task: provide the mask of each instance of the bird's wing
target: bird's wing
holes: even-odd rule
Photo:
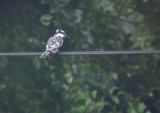
[[[63,38],[61,37],[57,37],[56,35],[52,37],[48,40],[46,47],[47,50],[50,50],[57,49],[62,46],[63,42]]]
[[[56,42],[55,38],[54,37],[50,37],[47,43],[47,45],[50,45],[54,43],[55,42]]]

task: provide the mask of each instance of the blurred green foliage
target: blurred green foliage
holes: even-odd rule
[[[0,57],[0,113],[160,113],[160,86],[160,81],[160,58],[158,54],[155,55],[119,55],[85,56],[60,56],[56,55],[51,58],[43,59],[34,56],[28,57]],[[160,9],[159,7],[160,1],[158,0],[75,0],[14,0],[1,0],[0,3],[0,52],[29,51],[44,51],[46,42],[50,36],[52,36],[57,28],[62,28],[72,40],[65,40],[63,47],[59,50],[64,51],[115,50],[132,50],[155,49],[160,49],[159,15]]]

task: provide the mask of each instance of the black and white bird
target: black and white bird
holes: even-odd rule
[[[59,47],[61,47],[63,43],[63,38],[67,37],[68,38],[69,38],[63,30],[57,29],[55,34],[52,38],[51,36],[47,43],[46,47],[46,51],[43,53],[42,54],[40,57],[41,58],[45,58],[50,55],[50,53],[56,54],[58,51]]]

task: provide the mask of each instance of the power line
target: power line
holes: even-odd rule
[[[130,50],[128,51],[81,51],[75,52],[77,51],[73,52],[62,52],[58,54],[62,55],[111,55],[126,54],[156,54],[160,53],[160,50]]]
[[[1,54],[0,52],[0,56],[39,56],[43,53],[41,52],[2,52]]]
[[[63,52],[59,52],[58,55],[118,55],[122,54],[120,55],[125,54],[159,54],[160,52],[160,50],[128,50],[124,51],[75,51]],[[43,53],[41,52],[2,52],[1,54],[0,52],[0,56],[39,56]]]

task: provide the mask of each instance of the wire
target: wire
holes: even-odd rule
[[[160,50],[131,50],[133,51],[129,50],[131,51],[81,51],[75,52],[77,51],[73,52],[62,52],[58,54],[63,55],[115,55],[118,54],[116,55],[121,54],[156,54],[160,53]]]
[[[118,55],[122,54],[120,55],[125,54],[159,54],[160,52],[160,50],[129,50],[125,51],[75,51],[63,52],[59,52],[58,55]],[[41,52],[2,52],[4,53],[0,53],[0,56],[39,56],[43,53]]]
[[[42,52],[2,52],[4,53],[0,53],[0,56],[38,56],[42,54]]]

